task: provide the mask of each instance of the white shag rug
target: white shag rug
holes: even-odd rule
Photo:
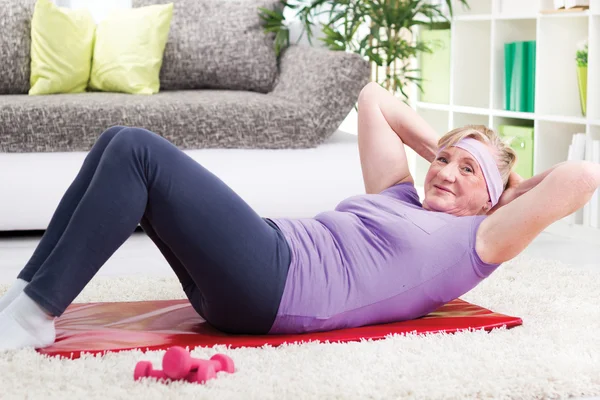
[[[220,399],[363,399],[367,398],[464,399],[472,398],[523,399],[551,399],[600,395],[600,270],[570,267],[556,262],[537,260],[521,256],[505,264],[484,282],[461,298],[498,312],[521,317],[525,324],[512,329],[497,329],[489,333],[482,330],[448,334],[393,336],[384,340],[355,343],[315,343],[274,347],[231,349],[221,346],[195,349],[192,353],[195,357],[207,358],[220,351],[234,358],[237,370],[234,374],[219,373],[217,378],[203,385],[178,382],[166,384],[147,379],[139,382],[133,381],[133,370],[137,361],[149,360],[159,369],[163,351],[150,352],[132,351],[95,356],[86,355],[76,361],[43,357],[31,349],[0,353],[0,398],[59,399],[180,399],[186,397]],[[95,278],[76,301],[123,301],[184,298],[178,282],[174,278]],[[8,288],[0,286],[0,294]]]

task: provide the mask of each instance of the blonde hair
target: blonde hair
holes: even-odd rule
[[[490,129],[483,125],[468,125],[463,127],[457,128],[447,133],[438,140],[438,148],[453,146],[461,140],[465,138],[473,138],[487,145],[496,150],[495,159],[501,175],[503,183],[505,189],[511,172],[517,160],[517,156],[515,152],[508,143],[503,140],[493,129]]]

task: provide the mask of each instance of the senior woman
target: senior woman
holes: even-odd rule
[[[325,211],[310,219],[261,218],[223,182],[161,136],[139,128],[112,127],[101,135],[87,156],[81,170],[61,200],[40,243],[16,281],[0,302],[0,349],[49,346],[55,339],[54,319],[60,316],[108,259],[140,224],[172,267],[193,307],[209,324],[229,333],[264,334],[312,332],[419,318],[472,289],[502,263],[518,255],[546,226],[584,206],[600,183],[600,165],[588,163],[562,163],[524,182],[511,171],[516,156],[492,130],[477,126],[459,128],[438,139],[436,133],[417,114],[375,83],[369,83],[359,95],[359,152],[366,192],[343,200],[334,210]],[[425,197],[421,204],[407,166],[405,143],[432,164],[425,180]]]

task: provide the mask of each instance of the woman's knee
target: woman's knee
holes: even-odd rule
[[[92,149],[91,153],[98,153],[102,154],[117,134],[127,127],[123,126],[114,126],[102,132],[95,142]]]
[[[142,128],[134,127],[128,127],[119,131],[112,140],[106,150],[110,155],[110,157],[126,160],[137,159],[149,161],[154,160],[162,153],[161,150],[167,142],[164,138],[153,132]]]
[[[133,127],[128,127],[121,130],[114,136],[106,150],[110,157],[114,159],[128,160],[137,159],[145,163],[159,160],[164,153],[164,149],[169,147],[170,142],[161,136],[153,132],[143,128]]]
[[[108,142],[112,140],[112,138],[122,130],[127,128],[126,126],[116,125],[118,126],[114,126],[107,129],[103,132],[102,133],[98,139],[98,142],[102,141],[106,141]]]
[[[121,150],[127,150],[141,146],[145,146],[157,139],[160,136],[150,131],[142,128],[134,127],[126,127],[118,131],[113,139],[114,145],[112,146]]]
[[[125,127],[125,129],[120,130],[117,135],[123,140],[127,140],[142,142],[146,140],[156,138],[161,136],[153,132],[143,128],[137,127]]]

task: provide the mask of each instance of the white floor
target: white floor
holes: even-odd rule
[[[133,275],[174,276],[169,266],[153,243],[142,231],[133,234],[113,255],[100,271],[98,276],[118,276]],[[584,241],[566,238],[550,233],[543,233],[527,248],[526,253],[533,257],[554,259],[575,266],[591,266],[600,270],[600,245],[594,241]],[[12,282],[22,267],[30,257],[41,237],[41,232],[34,232],[25,236],[21,234],[12,236],[5,233],[0,238],[0,284]],[[578,398],[578,400],[600,400],[600,397]]]

